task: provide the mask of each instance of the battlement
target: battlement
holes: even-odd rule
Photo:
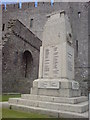
[[[1,7],[2,7],[2,11],[6,11],[4,12],[8,11],[12,11],[23,10],[30,8],[36,8],[41,6],[45,6],[44,7],[48,5],[49,7],[49,4],[52,8],[55,3],[51,4],[51,2],[39,2],[38,1],[37,6],[35,2],[24,2],[23,4],[22,2],[20,6],[20,3],[7,4],[6,6],[6,4],[2,4]]]

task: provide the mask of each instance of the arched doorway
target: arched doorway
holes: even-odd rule
[[[24,65],[24,77],[26,78],[30,78],[32,74],[32,73],[33,69],[32,71],[33,67],[33,61],[32,54],[27,50],[23,53]]]

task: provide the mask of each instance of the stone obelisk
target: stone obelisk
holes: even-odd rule
[[[80,96],[81,94],[80,90],[79,89],[79,83],[74,80],[74,49],[72,46],[72,32],[69,20],[66,14],[65,15],[65,11],[61,11],[60,13],[51,15],[51,16],[46,23],[45,27],[44,28],[43,37],[42,46],[40,49],[40,54],[39,73],[39,79],[35,80],[33,83],[32,93],[34,94],[43,95],[57,96],[64,97],[71,97]]]

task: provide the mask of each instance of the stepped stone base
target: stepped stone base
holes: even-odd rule
[[[9,104],[11,109],[23,111],[28,112],[34,112],[44,114],[50,115],[54,117],[73,118],[88,118],[88,101],[87,97],[83,96],[79,97],[68,98],[60,97],[44,96],[36,95],[29,94],[25,94],[20,97],[22,98],[10,98],[9,100]]]
[[[36,107],[33,107],[29,106],[31,107],[22,105],[16,105],[12,104],[11,107],[12,109],[21,111],[31,113],[31,112],[36,113],[49,115],[55,118],[55,117],[58,118],[88,118],[88,112],[86,112],[79,114],[81,113],[77,113],[66,111],[61,111],[48,109]]]
[[[88,118],[88,108],[89,110],[88,102],[88,98],[84,96],[81,96],[81,91],[80,93],[79,87],[77,83],[75,85],[77,86],[73,86],[75,82],[76,81],[64,79],[62,80],[50,80],[44,79],[42,83],[42,80],[40,79],[33,81],[33,87],[31,91],[31,94],[24,94],[20,97],[22,98],[10,98],[9,101],[10,108],[15,110],[19,110],[27,112],[37,112],[42,114],[46,114],[50,115],[54,117],[69,118]]]

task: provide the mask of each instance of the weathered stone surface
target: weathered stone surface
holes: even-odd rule
[[[27,95],[27,97],[25,98],[26,95],[24,97],[22,96],[22,99],[19,98],[11,98],[9,99],[9,104],[11,106],[11,109],[14,109],[14,110],[21,110],[22,112],[23,110],[30,112],[32,111],[32,112],[40,112],[40,113],[43,113],[44,112],[44,114],[47,114],[47,111],[49,111],[49,113],[48,113],[49,115],[52,115],[50,114],[51,112],[54,113],[56,111],[57,114],[59,113],[59,114],[62,114],[63,113],[63,116],[61,116],[65,118],[66,117],[66,118],[72,118],[74,114],[75,115],[75,117],[79,117],[82,116],[82,118],[88,118],[88,113],[84,111],[86,111],[88,110],[88,102],[82,102],[82,103],[74,104],[72,103],[72,104],[67,103],[67,101],[64,101],[64,104],[62,100],[62,104],[61,101],[58,101],[56,102],[56,101],[54,101],[55,97],[53,97],[53,98],[51,97],[51,99],[48,100],[48,99],[45,100],[45,97],[47,97],[47,96],[31,96],[31,97],[33,97],[32,99],[29,99],[27,100],[28,97],[30,97],[30,95]],[[72,100],[72,99],[75,100],[76,98],[69,98],[69,99],[67,99],[68,100],[68,102],[70,102],[70,100]],[[40,100],[40,97],[42,98],[44,98],[43,100]],[[55,114],[53,114],[55,118]],[[51,99],[53,100],[50,102]],[[85,99],[82,97],[82,99]],[[64,98],[61,98],[63,100]],[[57,116],[57,117],[60,117],[60,116]],[[77,98],[77,100],[79,99]],[[44,99],[45,101],[43,101]],[[59,98],[58,99],[60,100]],[[39,98],[37,99],[37,98]],[[41,110],[39,111],[39,110]],[[69,115],[68,114],[69,113]],[[70,113],[72,113],[70,114]],[[57,98],[57,97],[56,97]],[[46,101],[47,101],[47,102]],[[33,111],[32,110],[33,110]],[[40,111],[41,111],[41,112]],[[66,114],[67,113],[67,114]]]
[[[39,56],[41,43],[40,39],[39,39],[28,29],[18,20],[10,20],[9,25],[10,23],[8,30],[8,34],[6,34],[7,41],[6,41],[2,50],[3,59],[2,60],[2,77],[3,81],[2,84],[3,92],[13,92],[26,93],[30,93],[30,88],[32,87],[32,83],[34,79],[38,78],[38,72],[39,64],[38,66],[39,60]],[[27,64],[27,68],[25,67],[26,65]],[[27,62],[26,63],[26,58],[27,60]],[[12,25],[13,22],[13,27]],[[35,41],[35,45],[34,43]],[[27,58],[25,57],[29,57]]]
[[[38,88],[42,88],[53,89],[59,89],[60,87],[59,81],[54,81],[50,80],[52,81],[38,81]]]
[[[51,96],[46,96],[42,95],[44,96],[39,95],[27,94],[22,94],[22,97],[20,98],[25,99],[31,100],[44,101],[49,102],[62,103],[75,104],[83,102],[88,101],[88,98],[85,96],[75,97],[69,98],[65,97],[67,98],[63,97],[59,97]]]
[[[71,28],[68,17],[67,16],[66,14],[65,16],[65,11],[61,11],[56,13],[51,14],[50,18],[48,19],[44,27],[43,36],[43,40],[42,45],[45,46],[55,45],[64,43],[68,41],[68,42],[72,43],[72,35]]]
[[[44,101],[43,103],[43,101],[39,101],[35,100],[36,101],[32,100],[21,99],[15,98],[17,99],[10,99],[10,104],[15,104],[28,106],[37,107],[49,109],[53,110],[51,109],[57,110],[68,111],[78,113],[83,113],[87,111],[88,109],[88,102],[84,102],[76,104],[59,103],[49,102]]]
[[[42,114],[46,114],[56,118],[85,118],[83,119],[88,118],[88,112],[83,113],[79,113],[64,111],[63,111],[50,110],[43,108],[32,107],[28,107],[23,105],[11,105],[11,108],[15,110],[26,111],[24,112],[32,113],[30,112],[37,113],[41,114],[40,113]]]
[[[79,87],[79,83],[77,81],[65,79],[36,79],[38,80],[34,80],[33,83],[33,87],[39,88],[43,88],[41,87],[45,88],[48,86],[49,82],[53,83],[54,82],[55,83],[56,81],[56,85],[58,85],[60,90],[62,88],[67,89],[77,89],[78,91]],[[45,81],[45,84],[46,82],[45,87],[43,86],[39,87],[41,86],[38,87],[38,84],[40,84],[40,81],[42,85]],[[76,83],[76,88],[74,86],[73,84]],[[59,86],[58,84],[59,82]],[[73,87],[74,87],[74,88],[73,88]]]
[[[39,71],[40,74],[39,79],[42,75],[43,78],[61,78],[74,79],[74,50],[71,46],[72,42],[72,34],[70,24],[68,20],[67,16],[64,11],[62,11],[56,14],[51,15],[51,16],[46,23],[43,34],[42,51],[41,50],[40,63],[41,61]],[[60,32],[61,37],[59,38],[57,38],[57,32]],[[54,31],[56,26],[57,30],[56,28],[57,31]],[[70,36],[69,37],[69,38],[66,37]],[[57,20],[57,24],[56,22]]]
[[[40,64],[39,72],[42,77],[45,78],[53,78],[51,79],[55,78],[58,79],[56,78],[61,78],[74,79],[74,52],[73,48],[66,43],[62,43],[64,44],[55,45],[46,47],[43,48],[43,56],[41,56],[42,61],[40,60],[41,63]],[[42,71],[40,70],[43,69]],[[42,63],[43,61],[43,65]],[[40,79],[40,76],[39,77]]]

